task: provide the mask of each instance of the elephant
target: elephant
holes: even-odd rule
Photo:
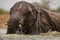
[[[19,34],[34,34],[47,33],[49,30],[54,31],[60,31],[59,28],[60,28],[59,25],[60,27],[59,23],[60,25],[59,21],[54,18],[55,17],[57,17],[59,20],[59,16],[55,16],[55,14],[55,13],[48,12],[48,11],[32,3],[31,3],[24,1],[20,1],[16,3],[11,7],[10,12],[10,17],[7,23],[8,27],[7,28],[7,34],[16,34],[18,30]],[[53,14],[54,14],[54,15],[50,15]]]

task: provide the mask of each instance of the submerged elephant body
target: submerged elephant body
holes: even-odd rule
[[[53,29],[56,28],[55,26],[56,26],[55,22],[53,22],[53,20],[52,20],[53,18],[50,17],[50,13],[31,3],[25,2],[25,1],[21,1],[16,3],[15,5],[11,8],[11,10],[10,10],[10,18],[9,21],[7,22],[7,25],[8,25],[7,34],[15,34],[17,32],[18,29],[19,33],[22,33],[22,34],[40,34],[40,33],[45,33],[48,32],[49,30],[52,30],[53,31],[57,30],[58,31],[57,29]],[[19,27],[19,25],[21,26]],[[54,26],[55,25],[55,26]],[[60,28],[60,27],[59,28]]]
[[[56,31],[60,32],[60,13],[49,12],[47,11],[51,19],[54,23],[54,25],[53,30]]]

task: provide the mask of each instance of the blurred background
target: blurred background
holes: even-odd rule
[[[55,11],[59,12],[60,6],[60,0],[0,0],[0,11],[4,10],[5,11],[9,11],[10,9],[16,2],[21,1],[26,1],[31,3],[35,3],[43,7],[44,8],[51,10],[55,10]]]
[[[58,12],[59,14],[60,10],[60,0],[0,0],[0,28],[2,29],[6,29],[7,28],[6,23],[9,19],[9,13],[10,9],[16,2],[21,1],[25,1],[39,5],[41,7],[53,12]],[[3,31],[1,29],[0,31],[3,33]]]

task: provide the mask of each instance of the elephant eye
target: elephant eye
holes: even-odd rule
[[[26,14],[25,12],[25,16],[28,16],[26,17],[31,16],[31,12],[27,12]]]

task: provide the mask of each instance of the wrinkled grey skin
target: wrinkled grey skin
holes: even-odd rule
[[[52,29],[53,31],[57,31],[60,32],[60,13],[51,12],[46,10],[46,11],[49,15],[53,23],[51,24],[53,24]]]
[[[42,23],[41,21],[42,27],[45,29],[43,30],[47,30],[44,32],[48,31],[46,32],[51,31],[55,31],[60,32],[60,13],[57,13],[51,12],[45,9],[41,9],[41,12],[42,14],[40,18],[42,18]]]
[[[8,27],[7,32],[7,34],[17,34],[15,33],[24,34],[36,34],[45,33],[49,31],[49,30],[52,31],[56,31],[54,30],[59,31],[60,31],[59,29],[60,27],[57,25],[56,24],[52,19],[53,19],[50,14],[50,13],[45,10],[42,9],[38,6],[24,1],[19,1],[21,2],[18,2],[11,8],[10,13],[10,18],[8,22],[7,23]],[[58,29],[57,30],[57,28],[58,28]]]

